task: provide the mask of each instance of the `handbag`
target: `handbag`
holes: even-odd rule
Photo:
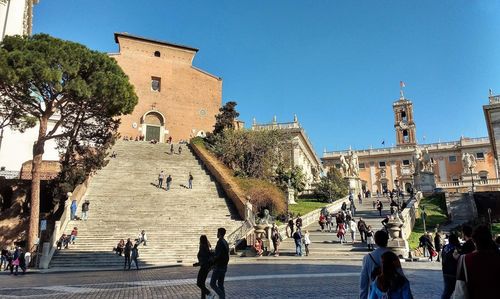
[[[19,263],[19,259],[16,259],[11,263],[15,266],[19,266],[20,262]]]
[[[461,255],[463,256],[460,256],[459,265],[459,271],[457,277],[461,276],[462,269],[463,269],[465,278],[465,281],[457,279],[454,291],[451,298],[454,299],[468,299],[470,298],[468,290],[467,283],[468,278],[466,265],[465,260],[465,255]]]

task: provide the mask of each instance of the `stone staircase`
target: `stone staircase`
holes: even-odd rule
[[[95,175],[90,185],[85,198],[91,202],[87,221],[71,221],[65,233],[70,234],[73,227],[78,227],[78,238],[76,243],[68,248],[57,251],[50,264],[50,268],[123,268],[124,258],[114,254],[111,249],[116,246],[119,240],[130,238],[134,240],[143,229],[148,234],[148,245],[139,247],[139,266],[159,266],[195,262],[200,235],[206,234],[214,247],[216,242],[216,231],[218,227],[225,227],[228,234],[241,225],[237,212],[186,145],[182,145],[182,155],[177,153],[178,145],[174,146],[176,152],[170,155],[170,144],[150,144],[146,142],[120,141],[113,147],[118,157],[110,160],[109,164]],[[158,175],[162,169],[166,175],[172,175],[173,181],[169,191],[156,187]],[[193,189],[187,189],[189,171],[194,176]],[[81,216],[80,205],[76,214]]]
[[[325,231],[321,232],[318,222],[314,222],[302,230],[309,230],[311,243],[309,256],[296,257],[294,240],[290,238],[285,239],[281,244],[279,248],[280,254],[278,257],[272,256],[248,257],[243,257],[235,261],[244,263],[250,260],[264,262],[291,262],[307,261],[314,262],[356,262],[361,261],[368,252],[366,244],[362,243],[359,232],[356,233],[356,239],[354,244],[351,243],[351,239],[350,232],[346,233],[346,239],[347,243],[340,244],[339,240],[335,231],[329,232]],[[357,210],[354,216],[357,224],[360,217],[363,218],[367,225],[371,225],[374,232],[383,228],[381,221],[384,219],[379,214],[372,206],[373,201],[378,198],[374,197],[375,198],[363,199],[363,204],[359,204],[357,199],[355,199]],[[390,214],[389,207],[389,203],[386,198],[380,197],[384,205],[382,213],[383,216]]]

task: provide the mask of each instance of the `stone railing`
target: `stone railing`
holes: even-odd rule
[[[401,213],[401,217],[403,222],[402,231],[402,238],[407,241],[414,227],[417,216],[417,211],[419,207],[420,200],[421,200],[423,196],[421,192],[419,190],[415,196],[414,198],[410,200],[406,207]]]
[[[436,187],[441,188],[448,188],[467,187],[471,187],[472,185],[472,181],[457,181],[455,182],[438,183],[437,182]],[[488,185],[500,185],[500,179],[496,178],[492,178],[494,179],[480,179],[474,180],[474,184],[475,186]]]
[[[81,202],[85,195],[88,187],[93,177],[88,177],[83,183],[78,185],[74,190],[70,197],[66,200],[63,213],[62,214],[60,220],[55,222],[54,229],[49,242],[43,243],[42,254],[40,261],[39,268],[48,269],[51,260],[56,250],[57,246],[57,242],[60,237],[65,230],[70,221],[71,211],[71,203],[74,198],[77,202],[77,207],[81,207]]]
[[[489,137],[480,137],[478,138],[463,138],[458,141],[444,142],[433,143],[423,144],[419,145],[420,148],[427,148],[430,150],[447,149],[451,149],[460,146],[468,145],[489,144]],[[414,151],[415,146],[397,146],[399,147],[378,148],[358,150],[352,150],[360,156],[365,156],[385,154],[396,153],[410,153]],[[340,151],[328,151],[323,153],[323,158],[337,158],[341,155],[348,155],[350,151],[346,150]]]
[[[233,179],[231,174],[228,173],[227,169],[225,169],[215,157],[208,152],[208,150],[201,145],[191,142],[191,147],[196,156],[202,161],[203,165],[222,187],[225,193],[231,200],[235,206],[241,219],[246,220],[248,219],[247,206],[247,201],[244,193],[241,189]]]
[[[297,122],[290,122],[288,123],[280,123],[260,124],[256,124],[252,125],[252,129],[255,130],[273,130],[280,129],[278,130],[285,129],[296,129],[301,128],[300,124]]]

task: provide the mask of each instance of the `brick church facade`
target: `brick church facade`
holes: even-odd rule
[[[198,49],[166,42],[149,39],[124,33],[115,33],[115,42],[119,44],[119,54],[108,54],[114,58],[129,77],[130,81],[134,86],[139,101],[133,112],[129,115],[122,116],[119,131],[122,137],[135,139],[142,136],[147,140],[156,140],[164,143],[170,136],[174,142],[188,139],[195,136],[202,136],[207,132],[211,132],[215,123],[215,117],[222,103],[222,79],[195,67],[192,63]]]

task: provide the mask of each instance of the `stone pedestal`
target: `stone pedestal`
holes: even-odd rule
[[[422,192],[423,193],[432,193],[436,187],[434,173],[432,172],[421,172],[414,175],[414,185],[417,190]]]
[[[389,234],[388,248],[392,251],[397,255],[401,257],[407,257],[409,250],[408,242],[402,238],[402,230],[403,222],[398,218],[391,218],[386,226]]]
[[[354,197],[361,192],[361,182],[360,178],[356,177],[344,177],[344,178],[347,182],[348,183],[349,193],[351,193],[355,196]]]
[[[288,188],[287,193],[287,200],[289,205],[292,204],[298,204],[295,201],[295,190],[292,188]]]

